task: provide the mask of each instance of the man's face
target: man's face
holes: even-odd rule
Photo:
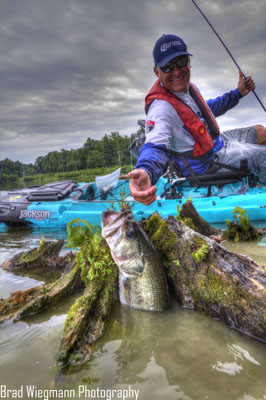
[[[154,72],[156,75],[160,80],[164,87],[170,91],[175,92],[187,92],[188,90],[188,86],[190,79],[190,61],[188,58],[188,64],[184,67],[178,67],[175,65],[171,72],[163,72],[160,67],[155,66],[154,68]],[[179,56],[170,61],[170,64],[177,60],[181,59],[184,56]]]

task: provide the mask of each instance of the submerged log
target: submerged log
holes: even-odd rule
[[[64,260],[68,259],[68,263],[65,267],[65,271],[59,279],[52,283],[24,290],[13,292],[8,299],[0,299],[0,323],[9,318],[13,318],[15,322],[24,318],[42,311],[57,302],[64,297],[84,290],[84,294],[76,300],[69,312],[65,324],[63,338],[59,349],[58,364],[62,366],[64,370],[69,372],[71,368],[76,368],[84,364],[91,354],[95,341],[102,335],[115,292],[118,273],[117,268],[113,261],[108,247],[102,239],[93,250],[88,247],[88,251],[83,253],[81,251],[75,255],[71,253],[64,257]],[[30,252],[35,255],[35,265],[39,265],[37,254],[42,258],[42,252],[37,248]],[[58,257],[58,251],[54,252],[55,258],[54,262],[58,262],[62,265],[62,257]],[[20,260],[23,259],[23,254],[20,254]],[[89,262],[89,259],[94,261],[93,264]],[[8,264],[13,265],[14,260]]]
[[[63,338],[59,349],[57,361],[58,365],[62,367],[64,371],[69,373],[81,367],[89,358],[93,349],[94,344],[102,334],[104,329],[106,320],[110,310],[114,296],[118,274],[118,271],[112,259],[109,249],[103,241],[96,256],[95,263],[102,259],[99,272],[92,280],[88,278],[88,272],[93,266],[88,264],[85,266],[86,270],[86,274],[84,274],[84,266],[82,275],[86,286],[83,296],[79,297],[73,305],[70,310],[67,317],[64,328]]]
[[[63,239],[62,239],[55,242],[42,240],[39,247],[30,250],[26,252],[21,252],[17,254],[9,260],[2,264],[2,268],[6,270],[15,270],[22,269],[27,270],[37,268],[64,268],[66,263],[64,257],[59,257],[59,252],[61,251],[64,241]]]
[[[61,278],[52,283],[20,291],[13,292],[8,299],[0,299],[0,323],[7,319],[12,318],[17,321],[27,316],[41,311],[53,304],[63,297],[74,293],[81,289],[84,285],[81,280],[81,273],[80,269],[76,264],[76,258],[72,253],[70,256],[69,262]]]
[[[111,306],[117,278],[117,269],[114,267],[112,276],[106,282],[102,283],[93,281],[85,290],[84,295],[79,298],[73,305],[68,314],[64,329],[64,336],[61,343],[57,360],[58,365],[69,372],[78,369],[88,360],[93,350],[93,346],[99,337],[102,335]]]
[[[159,253],[167,271],[168,276],[173,285],[177,298],[183,307],[200,311],[213,317],[221,319],[228,325],[248,335],[266,342],[266,275],[263,266],[257,263],[246,256],[233,253],[211,239],[191,229],[184,222],[177,222],[172,216],[163,221],[158,214],[154,214],[147,220],[143,222],[144,228]]]

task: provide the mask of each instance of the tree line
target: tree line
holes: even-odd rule
[[[89,137],[81,148],[68,150],[64,149],[60,151],[53,151],[44,156],[39,156],[36,160],[34,164],[24,164],[19,161],[14,162],[7,158],[1,161],[1,182],[3,183],[30,175],[58,172],[64,172],[101,167],[110,167],[120,165],[127,165],[131,163],[130,154],[128,149],[135,135],[127,136],[122,136],[117,132],[111,132],[111,134],[105,136],[99,140],[93,139]]]

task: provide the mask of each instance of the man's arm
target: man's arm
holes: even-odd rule
[[[138,161],[135,168],[138,169],[143,169],[149,174],[150,178],[151,184],[154,185],[163,173],[166,167],[168,161],[169,155],[166,145],[157,145],[150,142],[146,142],[142,148],[139,154]]]
[[[242,97],[238,89],[236,89],[224,94],[214,99],[208,99],[207,103],[212,112],[215,117],[218,117],[222,115],[234,107],[238,104],[241,97]]]
[[[218,98],[208,100],[207,103],[215,117],[221,116],[226,112],[236,106],[241,98],[245,96],[251,91],[255,89],[255,84],[253,80],[250,76],[245,78],[242,72],[243,71],[239,71],[239,79],[237,89],[231,91],[226,93],[222,96],[216,97]]]
[[[129,173],[128,176],[130,178],[129,187],[130,193],[135,199],[143,204],[148,205],[156,200],[156,188],[155,184],[159,178],[163,173],[167,165],[168,159],[168,151],[165,145],[156,145],[152,143],[148,142],[142,148],[139,155],[138,161],[134,170]]]

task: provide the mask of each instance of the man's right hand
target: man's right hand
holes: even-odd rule
[[[141,204],[148,205],[152,203],[152,202],[156,200],[156,194],[157,187],[155,186],[151,186],[151,183],[149,174],[143,169],[136,169],[128,173],[128,177],[130,178],[129,187],[130,193],[133,198],[137,201],[143,203]]]
[[[256,86],[252,78],[253,77],[247,76],[249,77],[244,77],[243,71],[239,70],[239,78],[238,85],[237,87],[240,93],[243,97],[247,95],[250,91],[254,90]]]

